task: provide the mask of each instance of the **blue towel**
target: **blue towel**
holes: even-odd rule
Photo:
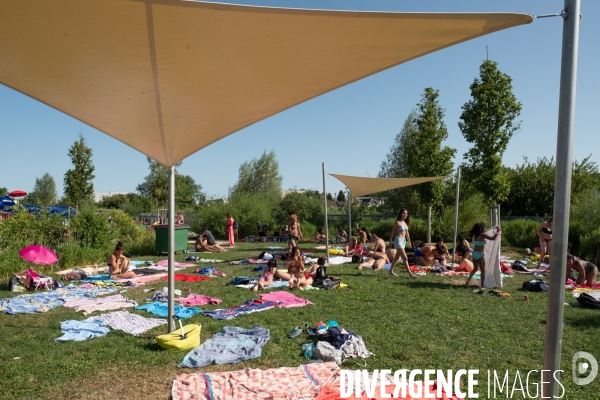
[[[56,341],[83,341],[98,337],[103,336],[109,333],[110,329],[104,325],[104,322],[96,320],[93,317],[83,321],[71,320],[61,322],[61,329],[64,335],[54,340]]]
[[[154,302],[141,306],[136,306],[135,309],[141,310],[145,310],[153,314],[163,317],[168,317],[168,303],[164,302]],[[181,306],[182,305],[174,305],[174,315],[181,319],[185,319],[203,311],[197,308]]]

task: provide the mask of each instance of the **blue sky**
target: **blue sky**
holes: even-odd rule
[[[522,162],[524,156],[532,160],[545,156],[555,157],[562,30],[562,18],[537,19],[531,24],[499,32],[445,49],[375,75],[304,103],[236,133],[198,152],[184,161],[179,171],[193,177],[209,196],[223,196],[237,180],[239,164],[272,149],[277,153],[284,188],[322,189],[321,163],[325,161],[328,172],[364,176],[375,176],[396,135],[410,111],[420,99],[425,86],[440,90],[440,103],[445,109],[449,137],[445,144],[457,149],[457,163],[469,147],[457,127],[462,106],[470,97],[469,86],[478,75],[479,64],[486,58],[486,45],[491,59],[499,63],[499,68],[513,78],[514,93],[523,106],[521,129],[512,139],[504,156],[504,164],[510,167]],[[96,176],[94,183],[96,192],[133,191],[148,173],[146,157],[131,148],[58,111],[0,85],[0,145],[4,172],[0,178],[0,188],[32,190],[36,178],[47,172],[55,178],[61,196],[64,172],[71,167],[67,152],[81,131],[92,149]],[[593,161],[600,162],[600,155],[596,150],[599,80],[597,74],[600,59],[598,50],[600,2],[583,0],[582,4],[574,151],[573,158],[579,160],[591,154]],[[562,0],[516,1],[512,0],[492,1],[468,0],[413,2],[402,0],[323,0],[313,1],[247,0],[234,3],[251,5],[348,10],[448,12],[519,12],[537,15],[561,12]],[[327,180],[327,191],[336,193],[345,186],[330,176]]]

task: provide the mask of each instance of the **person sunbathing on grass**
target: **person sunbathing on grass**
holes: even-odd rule
[[[464,245],[464,243],[459,243],[456,248],[456,254],[462,257],[460,264],[454,263],[449,269],[456,272],[466,272],[470,273],[474,267],[472,261],[467,258],[467,256],[470,252],[469,248]]]
[[[433,255],[434,260],[438,262],[439,264],[446,265],[446,257],[448,256],[449,252],[447,246],[443,243],[443,239],[440,235],[436,240],[436,244],[433,250],[432,257]]]
[[[118,242],[113,253],[109,256],[108,260],[108,264],[110,276],[111,279],[129,279],[134,278],[137,276],[134,272],[130,271],[130,261],[127,257],[123,256],[124,248],[122,242]]]
[[[290,289],[304,289],[308,286],[312,285],[314,279],[316,275],[318,268],[324,266],[326,261],[325,257],[320,257],[317,261],[317,263],[312,265],[301,273],[296,275],[293,279],[293,287],[290,282]],[[289,281],[292,282],[292,280]]]
[[[385,266],[389,261],[386,251],[385,241],[377,236],[376,234],[371,234],[372,237],[375,243],[373,250],[369,251],[368,254],[370,256],[368,260],[358,266],[359,270],[370,267],[374,270],[379,270],[385,267]]]
[[[257,291],[260,289],[265,289],[265,286],[270,286],[273,284],[273,280],[277,271],[277,263],[275,259],[269,259],[267,265],[267,267],[263,274],[259,279],[258,283],[254,286],[253,291]]]
[[[432,257],[433,258],[434,247],[425,245],[415,248],[416,265],[423,266],[431,266],[433,263]]]
[[[289,253],[289,257],[283,265],[287,268],[287,272],[282,271],[278,270],[275,275],[275,277],[288,281],[291,281],[290,286],[296,282],[291,279],[298,274],[304,271],[305,268],[304,259],[298,247],[293,247]]]
[[[356,238],[352,237],[350,240],[349,244],[346,246],[346,250],[343,254],[343,256],[348,257],[350,257],[354,255],[362,255],[363,247],[359,245]]]

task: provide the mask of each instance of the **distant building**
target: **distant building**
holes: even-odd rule
[[[112,191],[110,192],[98,192],[94,194],[96,203],[101,201],[105,198],[103,197],[108,197],[116,195],[126,195],[131,193],[133,192],[122,192]]]
[[[281,193],[281,197],[283,198],[287,196],[288,194],[293,193],[305,194],[306,192],[306,190],[282,190]]]

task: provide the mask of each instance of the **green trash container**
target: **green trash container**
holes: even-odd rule
[[[174,228],[174,251],[186,251],[188,243],[188,235],[189,225],[183,224],[176,224]],[[168,225],[164,224],[165,225],[155,225],[155,232],[156,236],[155,241],[156,250],[158,254],[164,253],[168,253]]]

